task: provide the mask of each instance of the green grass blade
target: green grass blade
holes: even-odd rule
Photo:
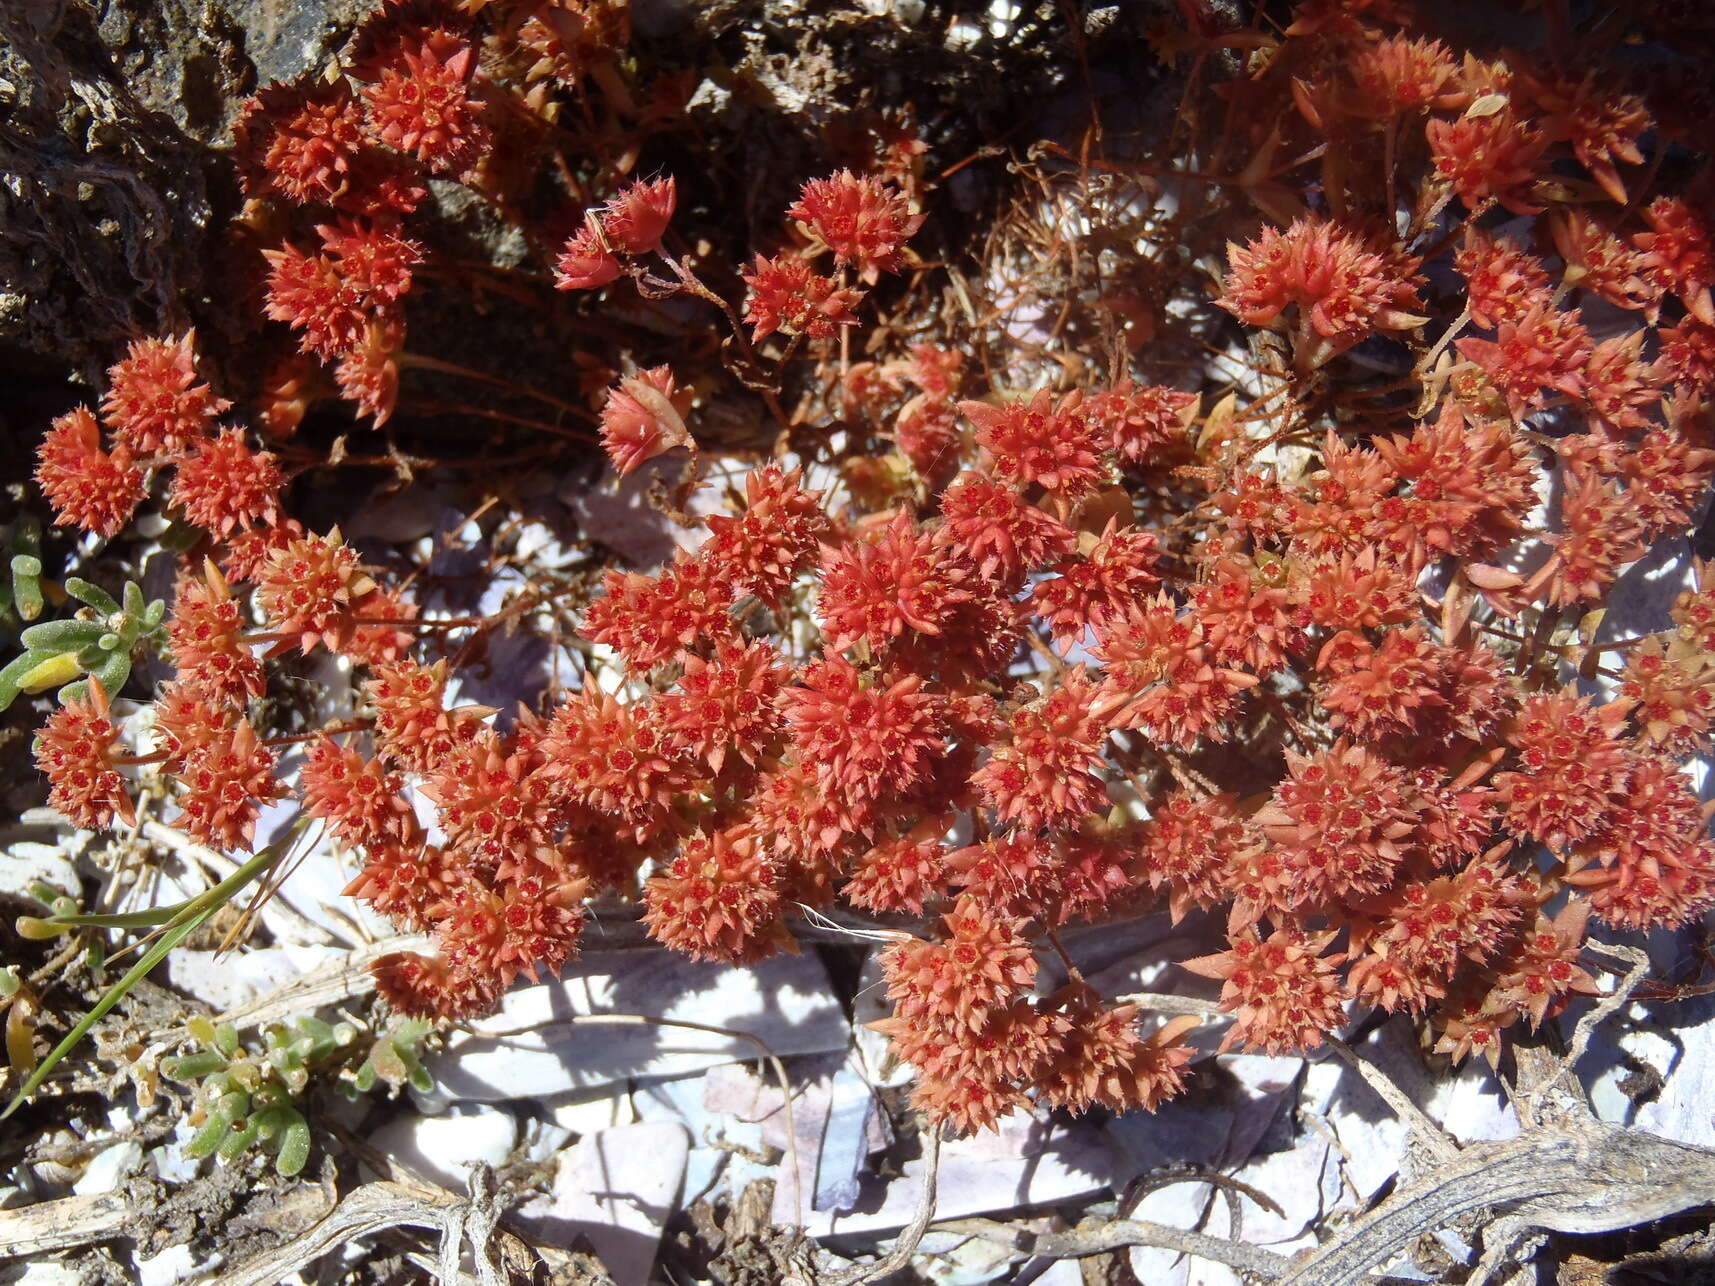
[[[8,1117],[44,1082],[48,1074],[115,1005],[173,949],[258,876],[278,862],[289,840],[264,848],[220,883],[171,909],[174,913],[161,935],[122,978],[114,984],[52,1050],[0,1113],[0,1121]]]
[[[38,1089],[52,1070],[113,1007],[175,947],[205,922],[219,908],[211,905],[164,934],[119,981],[114,984],[43,1060],[1,1113],[0,1120],[10,1116],[28,1096]]]
[[[220,882],[201,893],[177,903],[130,913],[116,914],[74,912],[40,917],[45,923],[57,926],[126,929],[152,928],[164,925],[172,926],[183,917],[212,904],[217,907],[225,904],[240,890],[277,861],[284,849],[277,843],[262,850]]]
[[[54,926],[123,929],[146,929],[168,924],[189,905],[188,901],[130,913],[114,914],[75,912],[39,918]]]

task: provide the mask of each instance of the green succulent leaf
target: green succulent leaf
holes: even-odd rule
[[[161,1071],[171,1079],[183,1083],[198,1081],[223,1068],[227,1060],[216,1051],[202,1051],[197,1053],[161,1061]]]
[[[100,681],[103,689],[109,696],[116,695],[128,680],[132,666],[131,657],[127,651],[109,653],[107,659],[91,671],[91,677]],[[88,700],[88,680],[81,680],[61,689],[59,699],[63,703],[75,700]]]
[[[121,611],[120,603],[106,591],[98,586],[79,577],[68,577],[64,582],[64,587],[69,595],[106,616],[113,616]]]
[[[40,615],[45,603],[44,597],[40,587],[38,574],[19,576],[14,569],[13,583],[14,605],[21,620],[33,620]],[[39,570],[40,565],[38,561],[30,560]]]
[[[212,1155],[230,1130],[231,1121],[221,1116],[211,1116],[209,1120],[196,1132],[186,1144],[183,1150],[185,1157],[195,1160]]]
[[[97,644],[102,635],[108,632],[105,623],[71,618],[43,622],[21,631],[20,640],[30,650],[47,654],[75,652]]]
[[[222,1160],[230,1162],[236,1159],[257,1141],[258,1129],[254,1118],[246,1118],[242,1126],[233,1128],[217,1147],[217,1153]]]
[[[21,690],[20,684],[22,679],[39,662],[35,653],[25,652],[0,669],[0,711],[5,710],[15,701]]]
[[[275,1166],[277,1173],[284,1177],[291,1177],[301,1172],[309,1156],[312,1140],[308,1123],[300,1114],[293,1112],[294,1119],[285,1128],[282,1134],[280,1148],[276,1158]]]
[[[180,518],[174,519],[158,539],[159,543],[164,550],[170,553],[184,553],[196,547],[205,537],[203,530],[185,521]]]
[[[11,580],[10,597],[19,617],[23,621],[34,620],[42,611],[44,598],[40,583],[43,567],[40,558],[40,524],[33,514],[26,513],[17,520],[11,534],[13,555],[10,561]]]
[[[298,1017],[296,1024],[305,1039],[301,1046],[307,1058],[328,1052],[335,1048],[337,1043],[332,1025],[311,1015]]]
[[[249,1116],[251,1104],[250,1093],[234,1089],[220,1096],[215,1109],[217,1113],[226,1116],[231,1122]]]

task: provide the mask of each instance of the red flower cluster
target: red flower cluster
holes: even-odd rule
[[[169,647],[177,670],[176,681],[180,689],[212,705],[241,708],[248,699],[262,696],[265,686],[264,668],[244,639],[244,619],[227,582],[213,562],[208,561],[201,577],[185,574],[175,590],[172,615],[167,624]]]
[[[108,370],[109,389],[101,407],[103,419],[117,441],[141,455],[178,455],[206,434],[216,417],[230,407],[230,402],[215,396],[206,383],[201,383],[194,348],[194,333],[189,331],[176,339],[141,339],[131,344],[127,357]]]
[[[872,176],[859,177],[845,169],[825,178],[805,182],[799,199],[786,213],[817,242],[833,251],[836,264],[853,266],[864,281],[873,283],[881,272],[898,272],[903,264],[902,247],[923,223],[924,215],[912,213],[904,195]]]
[[[377,140],[413,156],[432,172],[441,173],[465,170],[480,159],[490,143],[490,132],[481,120],[480,97],[472,92],[475,52],[470,43],[444,31],[401,32],[386,56],[375,60],[373,81],[362,90],[368,110],[368,128]]]
[[[123,778],[114,765],[118,752],[119,729],[110,716],[108,698],[98,679],[90,680],[88,700],[70,700],[51,716],[38,734],[35,746],[36,765],[51,782],[50,804],[79,827],[98,829],[111,825],[116,816],[131,824],[136,816]]]
[[[768,259],[757,254],[754,265],[742,275],[750,293],[745,319],[752,325],[752,341],[757,342],[778,331],[813,340],[833,339],[841,327],[855,325],[858,319],[853,311],[864,295],[860,289],[839,286],[834,278],[817,274],[807,259],[789,252]]]
[[[38,447],[37,482],[54,511],[56,524],[73,526],[109,538],[125,528],[144,495],[144,472],[136,463],[132,449],[120,441],[110,452],[102,448],[100,426],[87,407],[80,407],[56,419]]]
[[[675,390],[671,368],[659,366],[622,380],[609,392],[601,413],[602,444],[622,477],[646,461],[674,447],[691,444],[679,407],[674,402]]]
[[[144,496],[148,468],[175,470],[167,496],[195,524],[223,540],[244,529],[273,527],[279,520],[278,502],[285,481],[271,453],[250,447],[242,430],[228,427],[209,437],[216,416],[231,407],[201,381],[190,331],[175,340],[155,339],[134,341],[126,358],[110,369],[101,422],[84,406],[56,419],[38,447],[37,481],[54,510],[56,523],[111,537],[126,527]],[[110,451],[102,446],[103,424],[114,441]]]
[[[1345,350],[1378,331],[1399,331],[1420,325],[1429,319],[1418,314],[1418,259],[1390,244],[1380,244],[1329,222],[1306,218],[1294,222],[1284,233],[1266,227],[1249,246],[1229,245],[1229,271],[1222,305],[1247,324],[1267,327],[1295,303],[1301,309],[1302,352],[1322,355]]]
[[[623,259],[657,252],[676,205],[676,181],[670,176],[654,181],[637,181],[624,189],[601,210],[587,213],[578,231],[567,239],[557,263],[556,287],[563,290],[595,289],[610,283],[625,271]]]
[[[834,902],[924,923],[885,925],[886,1032],[930,1120],[973,1131],[1020,1107],[1148,1109],[1185,1083],[1188,1021],[1157,1022],[1083,978],[1060,930],[1161,908],[1219,948],[1176,964],[1219,987],[1227,1049],[1307,1050],[1365,1007],[1408,1013],[1443,1052],[1496,1056],[1508,1027],[1546,1022],[1597,985],[1580,959],[1587,932],[1681,924],[1715,908],[1715,842],[1684,766],[1715,730],[1715,587],[1706,576],[1636,638],[1603,615],[1635,562],[1676,545],[1702,514],[1715,457],[1715,253],[1702,180],[1675,187],[1657,99],[1419,36],[1405,4],[1303,4],[1257,64],[1223,86],[1219,159],[1251,153],[1144,272],[1129,276],[1113,209],[1159,209],[1160,191],[1035,172],[1079,217],[1037,242],[997,235],[1002,260],[971,276],[908,251],[933,191],[911,145],[887,140],[873,176],[845,170],[805,183],[772,250],[699,278],[722,238],[689,228],[683,256],[661,251],[679,199],[675,179],[631,180],[666,97],[640,101],[610,61],[625,26],[610,5],[560,25],[546,11],[493,27],[484,6],[389,5],[363,26],[340,73],[259,93],[239,124],[237,153],[269,316],[299,351],[263,382],[264,423],[284,435],[328,386],[380,422],[395,408],[400,366],[457,367],[402,351],[435,223],[406,224],[430,188],[463,181],[495,219],[516,222],[543,286],[592,291],[629,274],[639,290],[624,336],[672,337],[672,351],[586,358],[585,403],[538,399],[592,425],[620,475],[673,448],[690,449],[686,487],[661,502],[688,534],[667,565],[558,579],[485,621],[432,620],[340,538],[292,519],[282,463],[314,452],[309,432],[272,455],[229,424],[186,335],[133,344],[100,403],[52,422],[36,470],[58,522],[115,538],[153,486],[205,538],[182,564],[166,636],[176,675],[129,731],[98,683],[49,718],[35,749],[59,809],[92,828],[132,815],[123,769],[157,765],[187,834],[225,848],[252,844],[261,804],[289,795],[360,868],[348,891],[436,945],[377,966],[386,1001],[409,1013],[469,1017],[576,954],[592,889],[638,898],[649,934],[698,960],[743,964],[794,946],[794,917]],[[491,626],[526,627],[578,611],[574,685],[508,717],[448,697]],[[270,663],[324,649],[356,671],[366,704],[282,759],[263,732]],[[1213,346],[1245,369],[1206,410],[1201,392],[1148,382],[1149,338],[1191,313],[1184,354]],[[513,175],[554,148],[557,80],[589,94],[591,149],[627,140],[612,165],[561,156],[555,174]],[[717,515],[691,517],[707,456],[726,441],[750,469]],[[520,215],[552,193],[613,193],[563,241]],[[581,360],[596,295],[542,309],[542,327],[576,313]],[[583,431],[494,410],[494,423],[569,439]],[[1213,306],[1193,302],[1230,233]],[[886,321],[858,333],[871,288]],[[1008,274],[1041,251],[1034,288]],[[767,433],[727,432],[753,412]]]

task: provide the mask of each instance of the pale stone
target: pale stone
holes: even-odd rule
[[[214,1260],[197,1263],[189,1246],[181,1244],[167,1249],[152,1258],[136,1260],[136,1286],[176,1286],[191,1279],[197,1272],[204,1272],[217,1266],[224,1257],[217,1256]]]
[[[114,1191],[133,1173],[142,1166],[143,1152],[141,1145],[135,1142],[123,1142],[104,1149],[91,1159],[80,1178],[72,1186],[72,1191],[79,1195],[93,1195]]]
[[[1192,1180],[1162,1186],[1144,1195],[1131,1213],[1136,1219],[1181,1229],[1201,1228],[1211,1205],[1218,1198],[1211,1185]],[[1161,1248],[1140,1246],[1129,1249],[1129,1260],[1132,1271],[1141,1282],[1154,1286],[1185,1286],[1191,1264],[1177,1252]]]
[[[568,1094],[627,1079],[681,1076],[725,1062],[753,1059],[768,1051],[782,1055],[845,1049],[852,1032],[822,966],[813,955],[777,956],[743,968],[695,963],[670,952],[589,952],[554,980],[509,991],[499,1012],[450,1037],[445,1051],[428,1061],[437,1088],[418,1100],[427,1110],[454,1100],[494,1101]],[[583,1015],[647,1017],[656,1021],[574,1023],[565,1020]],[[721,1028],[674,1027],[673,1020]]]
[[[166,979],[172,986],[204,1002],[217,1012],[229,1011],[331,962],[345,958],[348,953],[340,948],[309,946],[256,948],[238,953],[181,949],[171,952],[165,963]]]
[[[726,1122],[755,1123],[760,1127],[760,1143],[781,1153],[774,1208],[776,1222],[795,1223],[815,1211],[832,1217],[851,1208],[861,1192],[867,1156],[886,1147],[891,1138],[879,1113],[870,1112],[841,1123],[856,1136],[840,1140],[830,1157],[827,1136],[835,1090],[848,1063],[837,1056],[798,1060],[789,1071],[792,1094],[791,1117],[782,1111],[782,1090],[766,1071],[760,1075],[738,1065],[711,1069],[704,1079],[704,1107],[721,1118],[720,1134],[732,1143]],[[817,1200],[829,1162],[841,1167],[844,1190],[835,1201]]]
[[[1017,1253],[1000,1242],[979,1238],[969,1238],[950,1250],[939,1254],[916,1256],[915,1263],[925,1279],[936,1286],[982,1286],[1002,1279],[1017,1259]]]
[[[87,1279],[83,1272],[54,1262],[37,1259],[22,1264],[16,1277],[8,1278],[8,1286],[84,1286]]]
[[[1242,1216],[1242,1236],[1245,1241],[1266,1246],[1299,1238],[1322,1212],[1324,1174],[1334,1165],[1331,1146],[1317,1135],[1306,1134],[1287,1150],[1254,1157],[1235,1172],[1233,1176],[1270,1197],[1280,1209],[1278,1213],[1267,1209],[1243,1194],[1239,1198]]]
[[[1715,1066],[1715,1006],[1705,998],[1697,1007],[1699,1020],[1673,1029],[1670,1035],[1654,1032],[1638,1034],[1652,1036],[1654,1046],[1673,1050],[1671,1056],[1662,1056],[1663,1084],[1659,1094],[1639,1107],[1632,1123],[1640,1128],[1678,1141],[1703,1147],[1715,1147],[1715,1077],[1710,1076],[1710,1068]]]
[[[1107,1189],[1112,1178],[1111,1153],[1096,1130],[1082,1123],[1064,1126],[1020,1113],[1002,1121],[995,1132],[944,1142],[940,1155],[937,1218],[950,1219],[1070,1200]],[[906,1162],[900,1175],[884,1185],[871,1177],[863,1183],[857,1207],[849,1214],[805,1210],[807,1229],[812,1237],[886,1231],[903,1227],[915,1214],[921,1191],[923,1165],[920,1157]],[[775,1220],[784,1214],[779,1193],[784,1184],[776,1189]]]
[[[546,1245],[569,1246],[580,1236],[586,1237],[617,1286],[644,1286],[649,1280],[663,1227],[679,1201],[690,1139],[682,1126],[669,1122],[645,1122],[599,1131],[560,1154],[549,1193],[534,1198],[516,1211],[517,1220]]]
[[[371,1136],[372,1144],[386,1155],[401,1162],[435,1182],[454,1191],[465,1191],[471,1168],[479,1163],[497,1167],[507,1162],[518,1142],[518,1125],[511,1112],[500,1108],[459,1104],[443,1115],[426,1116],[408,1112],[386,1123]]]
[[[853,1035],[857,1057],[869,1083],[877,1089],[895,1088],[911,1083],[914,1073],[910,1065],[891,1057],[888,1037],[871,1029],[867,1024],[891,1016],[891,1007],[886,999],[885,980],[880,969],[877,950],[871,950],[861,969],[853,1002]]]
[[[718,1111],[706,1105],[707,1078],[727,1071],[727,1067],[716,1067],[707,1072],[687,1077],[651,1081],[638,1085],[627,1100],[638,1121],[676,1121],[687,1129],[693,1142],[686,1161],[685,1192],[692,1195],[711,1189],[724,1172],[736,1149],[755,1152],[765,1147],[762,1124]]]
[[[62,842],[45,842],[38,838],[47,833],[42,827],[10,826],[0,832],[0,841],[5,843],[4,849],[0,849],[0,889],[20,897],[28,895],[31,884],[40,881],[63,893],[78,896],[81,886],[71,855],[77,845],[72,835],[61,835]],[[30,835],[37,838],[13,838]]]

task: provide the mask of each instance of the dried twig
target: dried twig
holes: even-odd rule
[[[320,1008],[344,1003],[373,992],[375,983],[370,967],[376,959],[393,952],[432,950],[433,940],[424,934],[390,938],[355,948],[347,954],[234,1007],[219,1016],[217,1022],[239,1028],[260,1027]]]
[[[503,1270],[510,1266],[544,1261],[555,1275],[554,1280],[574,1280],[582,1286],[612,1286],[611,1280],[597,1267],[591,1254],[529,1244],[502,1220],[487,1230],[495,1243]],[[318,1128],[324,1128],[369,1169],[402,1190],[436,1203],[457,1198],[396,1156],[390,1156],[330,1118],[318,1119]],[[471,1173],[471,1186],[480,1209],[470,1217],[485,1220],[490,1212],[498,1221],[503,1203],[496,1199],[483,1204],[481,1194],[492,1190],[493,1176],[480,1166]],[[469,1274],[461,1274],[457,1281],[473,1281]],[[430,1259],[420,1259],[419,1266],[432,1265]]]
[[[1243,1239],[1242,1225],[1243,1209],[1239,1196],[1247,1196],[1262,1209],[1279,1217],[1284,1217],[1284,1210],[1269,1195],[1249,1184],[1205,1166],[1188,1165],[1182,1168],[1164,1170],[1140,1175],[1126,1187],[1117,1210],[1118,1218],[1129,1219],[1146,1196],[1155,1191],[1183,1184],[1201,1184],[1214,1188],[1225,1200],[1229,1217],[1228,1231],[1231,1240],[1238,1241]]]
[[[1328,1034],[1326,1042],[1333,1052],[1356,1071],[1364,1081],[1434,1154],[1438,1160],[1445,1162],[1458,1156],[1458,1147],[1446,1133],[1381,1069],[1361,1056],[1342,1040]]]
[[[74,1196],[0,1212],[0,1260],[33,1257],[127,1235],[123,1229],[131,1213],[130,1203],[122,1190],[98,1194]]]
[[[1146,1221],[1126,1219],[1086,1220],[1070,1231],[1035,1234],[1023,1232],[1008,1223],[979,1219],[964,1219],[945,1225],[948,1229],[1011,1245],[1030,1256],[1050,1259],[1081,1258],[1131,1246],[1155,1247],[1205,1259],[1272,1279],[1281,1278],[1293,1265],[1291,1260],[1260,1247]]]
[[[940,1133],[938,1128],[925,1122],[920,1124],[920,1133],[923,1140],[923,1185],[918,1208],[911,1223],[903,1230],[888,1253],[871,1263],[857,1266],[826,1275],[819,1286],[856,1286],[885,1277],[903,1268],[914,1254],[933,1218],[937,1200],[937,1183],[940,1145]]]
[[[1234,1014],[1222,1009],[1217,1002],[1173,993],[1139,992],[1117,997],[1114,1004],[1133,1004],[1144,1010],[1164,1013],[1194,1015],[1214,1020],[1230,1020]]]
[[[1630,967],[1611,992],[1582,1016],[1575,1027],[1568,1051],[1549,1075],[1525,1094],[1519,1102],[1521,1113],[1530,1122],[1543,1121],[1550,1106],[1549,1097],[1565,1079],[1587,1050],[1597,1028],[1627,1003],[1650,967],[1649,957],[1641,950],[1623,945],[1603,944],[1599,949],[1604,953],[1626,961]]]
[[[444,1284],[461,1281],[459,1265],[463,1245],[468,1241],[480,1286],[504,1286],[504,1280],[490,1247],[500,1209],[491,1171],[480,1166],[473,1170],[469,1200],[462,1200],[447,1194],[439,1198],[385,1180],[366,1184],[345,1195],[331,1212],[312,1228],[283,1245],[221,1272],[221,1286],[271,1286],[332,1250],[357,1237],[405,1226],[426,1228],[439,1234],[438,1276]]]
[[[1021,1252],[1039,1258],[1082,1257],[1128,1246],[1155,1246],[1201,1257],[1294,1286],[1350,1286],[1410,1247],[1416,1239],[1468,1213],[1498,1211],[1485,1233],[1490,1247],[1473,1280],[1483,1280],[1503,1263],[1521,1234],[1541,1230],[1593,1235],[1632,1227],[1715,1202],[1715,1153],[1585,1117],[1530,1128],[1512,1141],[1476,1144],[1450,1153],[1433,1171],[1346,1227],[1336,1239],[1297,1264],[1261,1248],[1136,1220],[1088,1221],[1067,1232],[1029,1236],[1005,1224],[982,1220],[961,1220],[942,1226],[1017,1246]],[[1587,1045],[1591,1031],[1621,1004],[1628,984],[1640,975],[1635,967],[1611,1004],[1594,1008],[1575,1033],[1569,1065]],[[1365,1079],[1410,1121],[1418,1111],[1380,1071]],[[1441,1135],[1425,1130],[1432,1147]]]
[[[1589,1118],[1550,1128],[1530,1129],[1511,1141],[1467,1145],[1452,1163],[1440,1166],[1353,1223],[1282,1279],[1290,1286],[1347,1286],[1409,1247],[1417,1239],[1466,1214],[1503,1208],[1508,1212],[1488,1225],[1486,1236],[1491,1243],[1508,1242],[1529,1228],[1584,1234],[1618,1231],[1709,1204],[1715,1197],[1715,1153]]]

